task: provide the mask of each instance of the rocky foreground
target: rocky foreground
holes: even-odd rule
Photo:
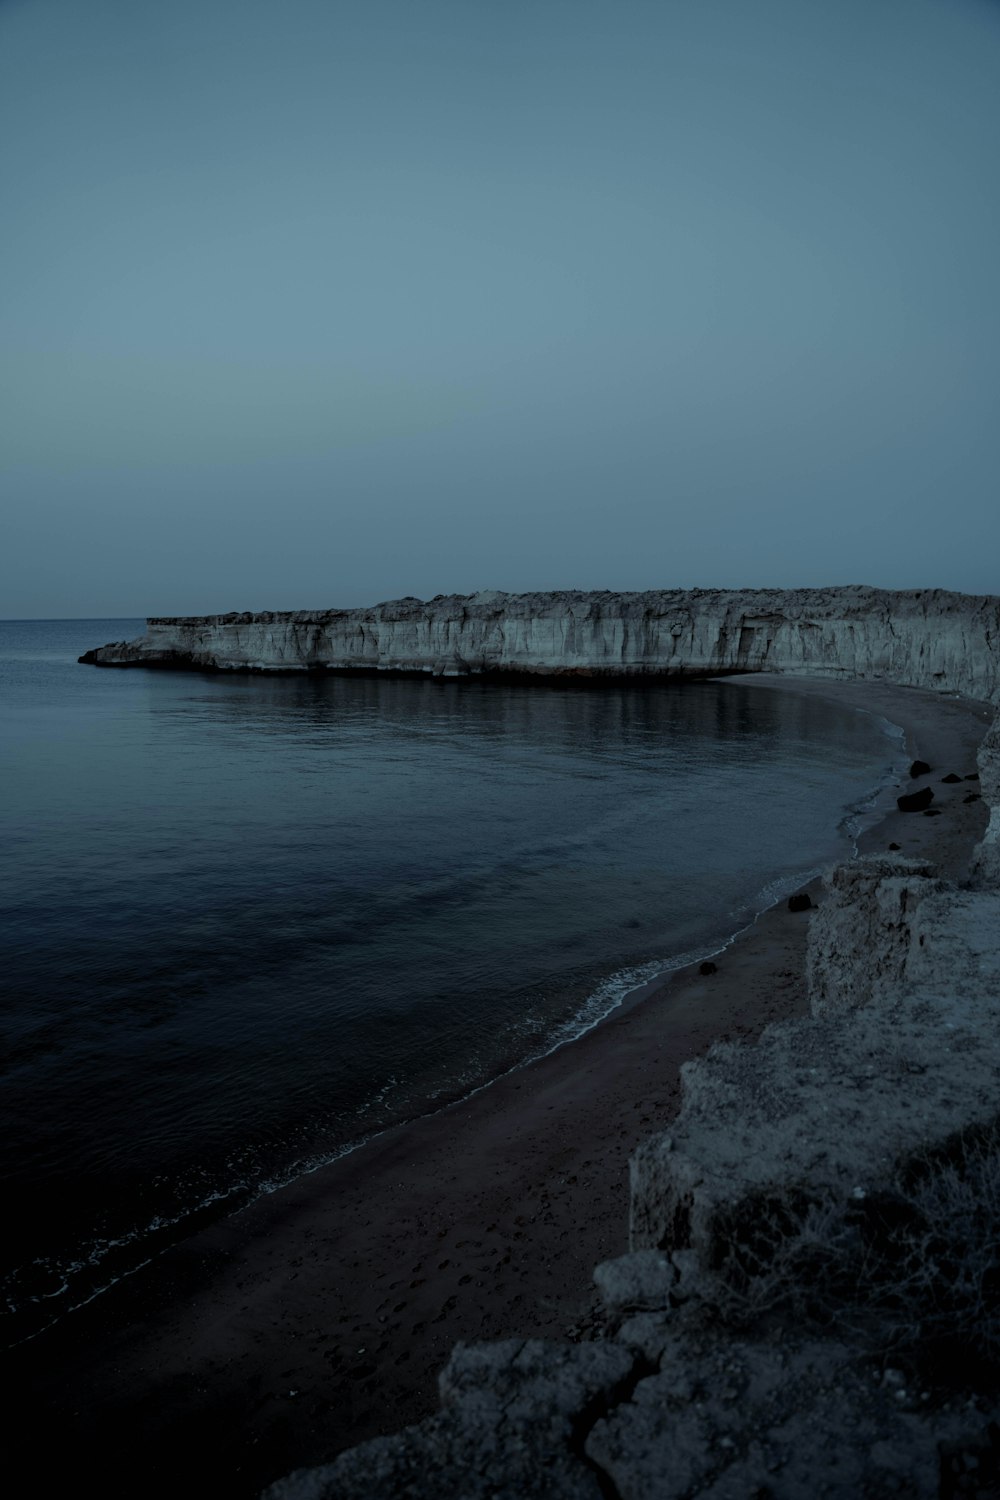
[[[703,677],[761,670],[889,682],[992,698],[999,688],[1000,600],[994,596],[971,596],[937,590],[889,591],[858,587],[801,590],[506,593],[440,596],[428,602],[408,598],[363,609],[223,614],[214,616],[149,618],[145,636],[96,648],[80,659],[88,664],[251,672],[399,672],[451,677],[502,673],[568,677]]]

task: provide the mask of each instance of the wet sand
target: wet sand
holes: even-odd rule
[[[92,1479],[108,1494],[249,1496],[289,1469],[324,1461],[344,1447],[418,1419],[436,1408],[436,1375],[456,1340],[525,1335],[560,1336],[592,1316],[592,1266],[627,1249],[627,1159],[641,1137],[667,1124],[679,1101],[679,1066],[718,1039],[751,1037],[771,1021],[803,1010],[807,914],[790,914],[782,903],[716,958],[718,973],[703,978],[696,966],[646,986],[588,1035],[433,1117],[388,1132],[361,1149],[202,1232],[5,1358],[13,1400],[12,1441],[48,1485]],[[994,713],[984,705],[879,685],[743,677],[741,684],[836,697],[904,725],[909,754],[929,760],[939,818],[895,812],[895,787],[881,799],[888,815],[861,837],[861,847],[937,858],[945,872],[960,878],[987,819],[974,782],[940,785],[942,775],[975,771],[975,749]]]

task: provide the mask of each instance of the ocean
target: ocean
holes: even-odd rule
[[[32,1336],[200,1225],[346,1152],[384,1128],[440,1107],[595,1024],[652,974],[717,950],[758,912],[849,850],[856,821],[904,760],[901,733],[881,719],[814,698],[722,681],[575,686],[388,678],[207,676],[83,667],[75,660],[86,648],[142,633],[141,620],[0,622],[0,970],[3,988],[4,1241],[0,1255],[7,1344]]]

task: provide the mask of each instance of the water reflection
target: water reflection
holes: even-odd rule
[[[740,739],[761,744],[792,741],[804,747],[834,733],[850,746],[871,747],[872,728],[856,712],[810,697],[728,681],[561,686],[546,680],[528,683],[362,677],[226,677],[186,678],[187,693],[176,693],[177,678],[150,675],[152,713],[186,717],[193,712],[206,720],[257,736],[275,734],[318,745],[378,724],[403,743],[415,737],[510,740],[566,746],[574,758],[589,749],[600,755],[640,745],[651,736],[669,736],[675,740],[710,736],[717,741]]]

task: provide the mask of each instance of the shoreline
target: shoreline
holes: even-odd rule
[[[880,780],[861,796],[843,804],[839,818],[829,828],[830,849],[809,866],[780,872],[728,913],[730,924],[720,915],[683,949],[625,962],[610,972],[598,970],[590,979],[590,988],[578,995],[575,1009],[537,1038],[528,1054],[498,1059],[499,1070],[476,1081],[459,1077],[418,1104],[417,1112],[388,1119],[367,1133],[352,1135],[326,1153],[297,1161],[290,1170],[277,1171],[253,1184],[238,1180],[214,1187],[204,1198],[177,1209],[173,1217],[155,1215],[150,1223],[93,1245],[73,1263],[69,1258],[63,1286],[35,1299],[37,1309],[47,1305],[48,1321],[33,1320],[30,1301],[17,1308],[10,1304],[8,1337],[0,1341],[0,1349],[8,1353],[40,1337],[204,1229],[218,1218],[228,1218],[367,1147],[391,1130],[407,1128],[466,1102],[512,1073],[543,1060],[601,1026],[618,1011],[652,993],[679,971],[717,957],[750,931],[763,914],[794,891],[805,888],[826,866],[853,856],[860,831],[872,818],[872,809],[891,782],[905,755],[905,731],[876,712],[856,707],[872,724],[893,760],[882,767]],[[83,1268],[96,1272],[78,1290],[69,1288],[69,1277]],[[129,1245],[141,1246],[139,1258],[126,1265],[122,1252]],[[746,674],[737,673],[721,681],[745,688]],[[785,693],[788,685],[776,676],[763,684]]]
[[[368,1147],[393,1130],[403,1130],[462,1105],[516,1072],[547,1059],[562,1048],[573,1045],[622,1010],[656,992],[677,973],[726,953],[733,945],[752,932],[759,919],[797,890],[811,889],[832,858],[821,863],[780,874],[756,891],[739,915],[750,914],[738,927],[697,940],[688,948],[662,957],[630,962],[609,973],[595,975],[591,987],[574,1011],[537,1042],[539,1049],[508,1062],[498,1071],[435,1104],[429,1101],[419,1113],[391,1120],[369,1133],[348,1140],[325,1156],[298,1163],[287,1175],[276,1174],[251,1187],[239,1183],[214,1190],[207,1198],[181,1210],[173,1220],[156,1219],[146,1230],[139,1229],[106,1245],[111,1257],[125,1243],[148,1240],[143,1258],[118,1270],[57,1311],[45,1322],[0,1345],[6,1355],[42,1336],[206,1228],[218,1218],[231,1217]],[[905,730],[873,710],[850,705],[874,722],[884,740],[894,748],[894,764],[884,767],[883,780],[866,794],[845,805],[830,835],[850,846],[838,851],[837,863],[858,853],[858,839],[867,827],[885,815],[874,810],[910,757],[906,754]],[[763,686],[786,692],[788,686],[777,673],[763,677]],[[746,686],[746,676],[740,672],[720,680]],[[29,1320],[11,1309],[11,1324]],[[96,1255],[87,1263],[100,1264]]]
[[[199,1477],[219,1494],[248,1495],[287,1470],[331,1458],[339,1449],[421,1418],[436,1406],[435,1374],[456,1340],[559,1332],[588,1318],[595,1300],[589,1280],[594,1263],[626,1249],[628,1157],[643,1136],[668,1122],[678,1102],[680,1064],[718,1039],[745,1038],[804,1006],[803,964],[808,917],[772,905],[719,951],[719,973],[703,979],[695,963],[642,984],[589,1030],[434,1114],[397,1127],[195,1235],[10,1355],[26,1407],[18,1427],[33,1446],[56,1429],[77,1476],[91,1467],[112,1495],[141,1485],[175,1493],[195,1440],[209,1445],[208,1467],[199,1459]],[[940,788],[941,775],[975,770],[974,748],[994,714],[988,706],[886,685],[740,676],[740,684],[822,694],[902,724],[908,750],[930,760],[940,819],[895,812],[894,788],[880,798],[883,815],[857,837],[863,851],[899,839],[903,853],[937,858],[947,873],[959,873],[986,821],[981,802],[963,803],[970,786]]]

